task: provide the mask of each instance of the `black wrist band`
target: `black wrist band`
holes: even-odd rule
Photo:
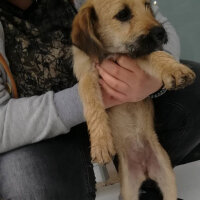
[[[164,85],[163,87],[154,93],[150,95],[150,98],[153,99],[159,97],[164,94],[166,93],[167,89],[164,88]]]

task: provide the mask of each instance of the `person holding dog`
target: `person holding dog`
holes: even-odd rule
[[[95,182],[89,152],[89,141],[83,115],[82,107],[77,89],[77,85],[72,70],[72,63],[70,33],[71,23],[79,7],[84,1],[71,1],[63,0],[55,1],[43,0],[39,1],[25,0],[8,0],[0,2],[0,19],[2,23],[0,30],[0,53],[9,62],[12,73],[17,85],[19,97],[18,99],[12,98],[12,88],[10,84],[10,80],[2,66],[0,80],[0,142],[0,196],[4,199],[10,198],[15,200],[48,199],[74,199],[95,199]],[[188,161],[187,156],[200,144],[200,139],[198,135],[200,115],[197,108],[200,97],[198,88],[200,71],[197,63],[185,62],[198,74],[195,83],[186,89],[175,92],[168,92],[154,100],[155,108],[156,127],[161,143],[169,154],[174,166]],[[101,77],[100,81],[104,102],[106,108],[126,102],[137,102],[151,95],[155,97],[163,93],[161,82],[145,73],[138,67],[134,60],[126,56],[121,56],[116,63],[106,59],[97,68]],[[157,6],[153,7],[155,15],[168,32],[168,42],[164,49],[169,52],[178,60],[180,55],[179,41],[175,31],[167,19],[160,14]]]

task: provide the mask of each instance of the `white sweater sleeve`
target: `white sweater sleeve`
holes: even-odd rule
[[[79,97],[78,92],[77,85],[71,88],[63,90],[57,93],[49,92],[40,96],[35,96],[26,98],[22,98],[16,99],[12,98],[6,89],[5,84],[7,80],[6,74],[1,65],[0,66],[0,153],[2,153],[22,146],[40,141],[45,139],[50,138],[69,132],[72,127],[84,121],[82,105]],[[4,46],[4,40],[3,29],[0,23],[0,53],[5,57]]]

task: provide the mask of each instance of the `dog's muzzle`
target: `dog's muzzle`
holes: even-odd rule
[[[163,48],[163,44],[166,44],[168,40],[166,31],[165,30],[162,26],[156,26],[152,28],[147,35],[141,35],[134,43],[130,44],[127,45],[128,53],[129,51],[130,56],[134,58],[142,56],[147,55],[157,50],[162,50]]]

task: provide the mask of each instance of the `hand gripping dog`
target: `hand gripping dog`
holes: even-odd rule
[[[139,190],[143,182],[150,179],[156,182],[161,191],[164,200],[177,200],[177,195],[175,179],[168,155],[159,143],[155,132],[153,119],[154,115],[154,111],[151,99],[149,98],[137,103],[128,103],[114,107],[106,111],[103,104],[100,88],[98,82],[98,73],[94,64],[96,60],[101,61],[109,56],[124,54],[128,55],[136,59],[138,65],[145,71],[151,75],[163,81],[164,87],[168,90],[173,90],[185,87],[193,82],[195,75],[189,68],[179,63],[170,55],[162,50],[162,45],[167,42],[167,35],[161,24],[155,20],[151,9],[149,0],[88,0],[79,11],[73,22],[72,35],[74,63],[74,72],[79,81],[79,91],[83,104],[85,117],[87,122],[90,135],[91,147],[91,156],[93,160],[99,163],[104,163],[109,161],[116,151],[119,157],[119,168],[121,187],[121,193],[124,200],[139,200]]]

